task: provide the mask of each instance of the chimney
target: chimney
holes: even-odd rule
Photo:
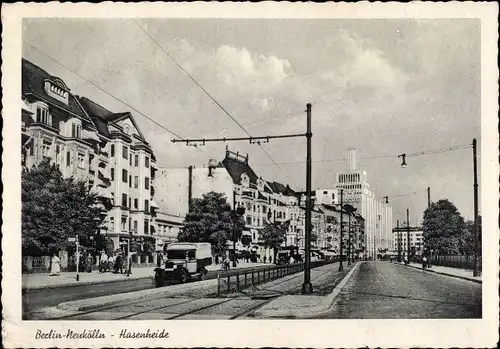
[[[351,172],[356,170],[356,158],[355,149],[353,148],[349,148],[347,152],[348,164],[348,171],[350,171]]]

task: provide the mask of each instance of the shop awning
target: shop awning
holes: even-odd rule
[[[150,206],[152,208],[156,208],[156,209],[160,207],[152,200],[151,199]]]
[[[85,139],[90,139],[98,141],[100,141],[98,134],[94,131],[91,131],[83,129],[82,132],[82,138]]]
[[[151,162],[151,167],[154,169],[158,169],[157,164],[155,162]]]

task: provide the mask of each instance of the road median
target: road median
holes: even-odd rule
[[[342,289],[347,283],[351,277],[356,271],[362,262],[357,262],[352,268],[333,289],[333,291],[326,296],[308,295],[287,295],[280,297],[257,310],[252,314],[256,317],[271,318],[292,318],[303,319],[312,318],[324,314],[329,311],[333,305],[335,300],[340,293]]]

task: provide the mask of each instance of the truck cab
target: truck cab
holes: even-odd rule
[[[155,268],[155,283],[156,287],[164,286],[166,280],[175,280],[184,283],[194,279],[203,280],[207,273],[206,266],[212,264],[211,243],[172,243],[167,246],[164,260],[161,267]]]

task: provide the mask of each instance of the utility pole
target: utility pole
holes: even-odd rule
[[[474,138],[472,143],[473,147],[473,159],[474,181],[474,226],[475,240],[474,267],[473,276],[481,276],[482,269],[480,263],[481,254],[480,253],[481,248],[480,239],[480,233],[478,227],[478,190],[477,167],[477,142],[475,138]]]
[[[307,120],[307,127],[306,134],[307,144],[306,167],[306,201],[305,234],[305,259],[304,282],[302,286],[302,294],[312,294],[312,285],[310,281],[310,266],[311,258],[310,253],[311,231],[311,210],[312,212],[311,197],[312,162],[311,157],[311,140],[312,136],[311,127],[311,105],[309,102],[306,106]]]
[[[397,232],[398,250],[398,262],[401,262],[401,232],[399,230],[399,220],[397,220],[397,227],[396,232]]]
[[[351,265],[351,214],[349,211],[348,222],[348,258],[348,262],[347,264],[348,266]]]
[[[236,191],[233,190],[233,237],[233,267],[236,268],[236,234],[235,229],[234,219],[236,219]]]
[[[302,293],[307,294],[312,293],[312,286],[310,280],[310,248],[311,226],[311,213],[312,209],[311,200],[311,175],[312,171],[311,150],[311,140],[312,136],[311,127],[311,104],[307,103],[307,132],[302,134],[290,134],[258,136],[213,138],[187,139],[174,139],[170,141],[173,143],[184,143],[187,145],[192,145],[199,146],[204,145],[209,142],[249,141],[250,144],[255,144],[268,143],[270,139],[276,139],[302,137],[306,136],[307,142],[306,175],[306,205],[305,250],[306,255],[305,258],[304,282],[302,286]]]
[[[409,213],[409,209],[406,210],[407,214],[407,249],[407,258],[409,264],[410,258],[410,228]]]
[[[343,257],[343,189],[341,189],[340,192],[340,204],[341,208],[340,213],[340,254],[339,271],[342,271],[343,269],[343,261],[342,263]]]

